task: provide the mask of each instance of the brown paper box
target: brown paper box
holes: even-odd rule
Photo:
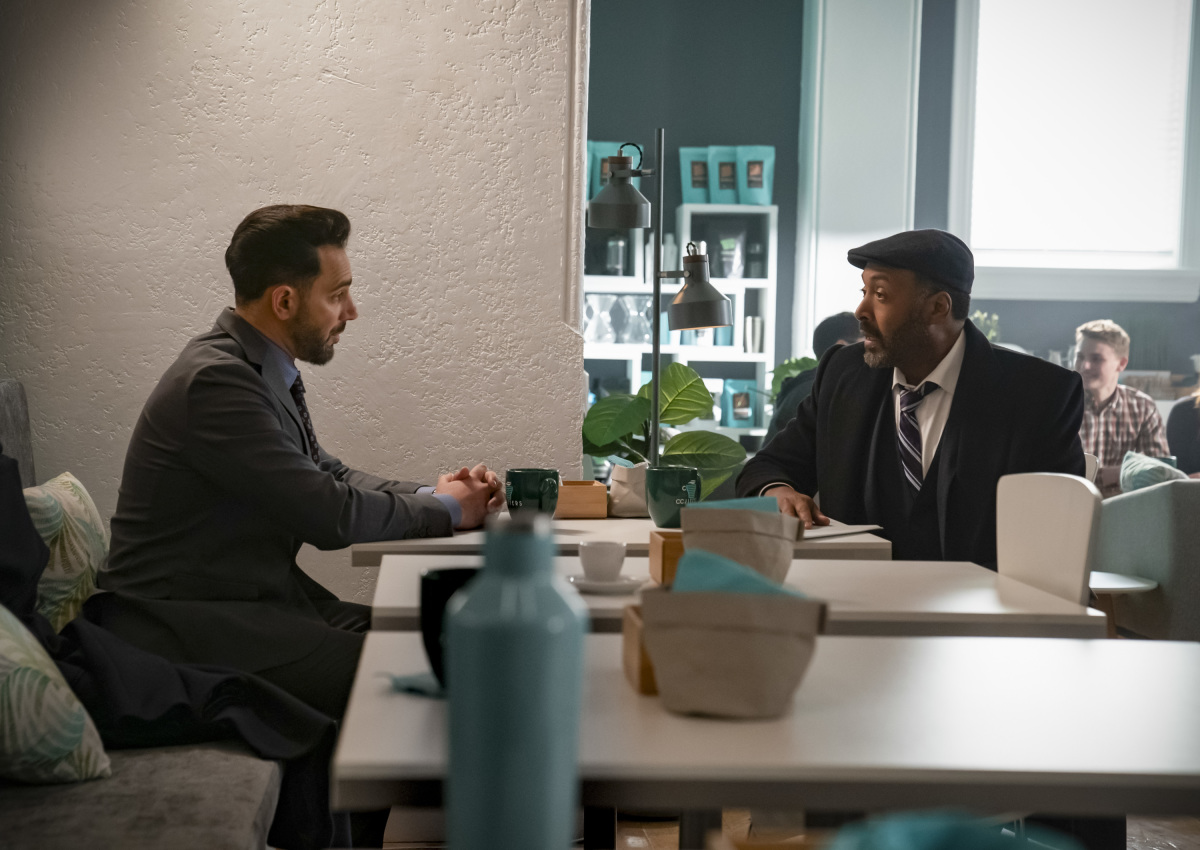
[[[554,515],[556,519],[605,518],[608,512],[608,500],[607,489],[603,483],[596,481],[571,481],[563,480],[559,489],[558,500]]]
[[[663,707],[676,713],[747,719],[777,717],[786,711],[812,657],[824,620],[825,604],[793,596],[731,593],[676,593],[654,588],[642,592],[643,637]]]
[[[649,571],[653,580],[661,585],[668,585],[673,582],[678,561],[684,551],[682,531],[657,529],[650,532],[649,547]]]
[[[646,652],[643,640],[643,625],[640,606],[630,605],[624,608],[623,627],[623,667],[627,679],[636,692],[645,695],[657,695],[657,690],[653,666]]]
[[[729,509],[692,509],[684,508],[681,513],[682,532],[685,549],[702,549],[750,567],[775,582],[782,585],[793,560],[796,540],[802,537],[804,526],[796,517],[760,511]]]

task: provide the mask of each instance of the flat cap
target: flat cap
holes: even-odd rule
[[[970,294],[974,275],[973,253],[961,239],[945,231],[934,229],[925,229],[903,232],[871,242],[849,251],[847,255],[848,263],[861,269],[872,263],[886,267],[910,270],[952,289]]]

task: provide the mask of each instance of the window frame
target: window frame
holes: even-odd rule
[[[977,266],[973,297],[993,299],[1169,302],[1193,302],[1200,298],[1200,0],[1192,0],[1192,14],[1178,265],[1170,269],[1116,269]],[[970,242],[979,10],[980,0],[957,0],[951,133],[950,191],[948,210],[948,228]]]

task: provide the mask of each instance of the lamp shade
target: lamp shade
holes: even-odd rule
[[[684,285],[667,308],[669,330],[683,330],[727,326],[733,323],[732,305],[728,298],[710,283],[708,258],[707,254],[688,254],[683,257],[684,269],[688,273],[684,280]]]
[[[588,226],[593,228],[614,229],[649,228],[651,223],[651,204],[634,186],[628,173],[632,167],[632,157],[614,156],[609,158],[609,182],[588,204]]]

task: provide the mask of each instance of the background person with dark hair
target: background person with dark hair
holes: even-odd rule
[[[1200,391],[1173,404],[1166,425],[1167,436],[1171,453],[1176,456],[1178,468],[1194,478],[1200,478]]]
[[[809,395],[817,370],[815,366],[783,381],[774,406],[774,412],[763,443],[769,442],[795,417],[799,404]],[[862,335],[857,318],[850,312],[842,312],[827,317],[818,324],[813,334],[813,349],[816,357],[819,361],[834,345],[845,345],[862,340]]]
[[[481,524],[487,513],[503,506],[503,488],[483,465],[440,476],[435,488],[384,479],[348,468],[319,444],[296,361],[327,364],[348,324],[358,316],[346,246],[351,224],[339,211],[303,205],[276,205],[254,211],[237,226],[226,254],[237,305],[220,313],[212,330],[190,341],[153,390],[137,422],[127,453],[112,529],[111,554],[98,582],[107,593],[98,602],[104,626],[138,647],[177,662],[221,665],[257,674],[336,720],[342,717],[369,620],[370,607],[342,601],[304,573],[295,561],[303,542],[328,550],[374,540],[445,535]]]
[[[738,495],[773,495],[783,512],[800,517],[809,526],[829,523],[826,514],[848,524],[880,524],[897,560],[964,560],[996,568],[996,487],[1001,475],[1044,470],[1082,475],[1084,463],[1078,432],[1083,412],[1083,391],[1078,375],[1038,359],[992,346],[966,317],[974,273],[973,256],[961,239],[939,230],[921,230],[897,234],[849,251],[848,262],[862,270],[863,297],[856,313],[865,341],[835,349],[820,362],[811,394],[800,404],[796,418],[746,465],[737,482]],[[812,498],[820,492],[820,510]]]

